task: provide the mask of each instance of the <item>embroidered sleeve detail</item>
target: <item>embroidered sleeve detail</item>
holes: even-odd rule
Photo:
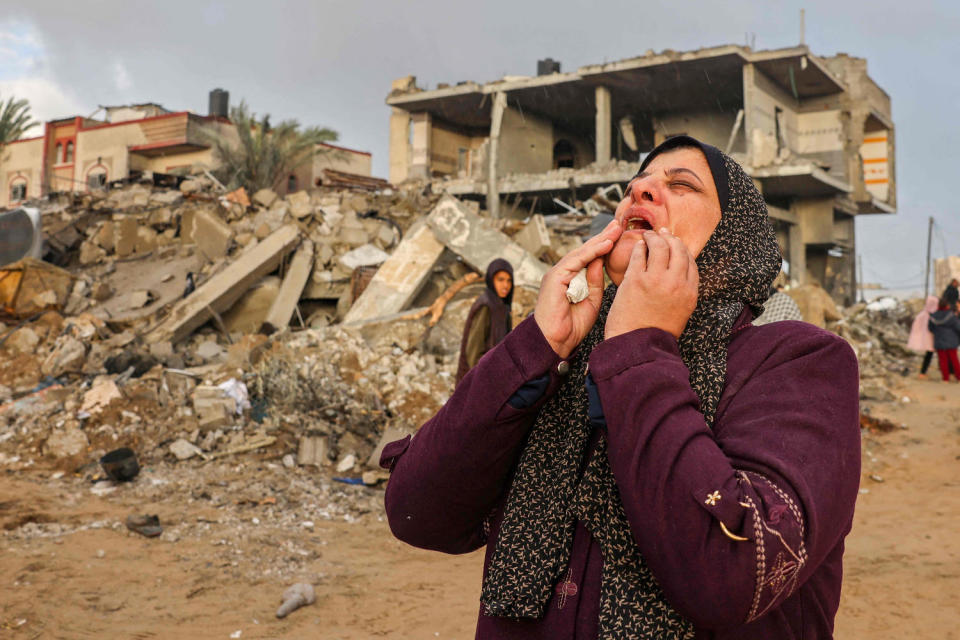
[[[804,541],[805,531],[802,513],[795,501],[783,490],[764,476],[755,473],[738,471],[737,474],[743,483],[742,506],[752,512],[754,538],[756,543],[756,583],[753,601],[746,620],[747,624],[762,616],[794,593],[798,585],[798,575],[807,562],[807,553]]]

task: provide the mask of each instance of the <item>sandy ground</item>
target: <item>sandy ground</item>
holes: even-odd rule
[[[288,471],[278,464],[252,457],[226,463],[183,463],[144,470],[141,489],[128,485],[98,496],[87,478],[67,475],[55,479],[52,468],[4,474],[0,488],[0,638],[344,638],[473,638],[482,555],[451,557],[410,548],[392,539],[381,515],[382,489],[323,485],[361,508],[333,511],[316,508],[295,483],[312,481],[304,470]],[[888,433],[864,433],[864,469],[854,529],[847,542],[843,599],[836,624],[836,638],[960,638],[960,559],[955,543],[960,522],[960,385],[908,380],[900,393],[911,401],[873,405],[872,414],[905,426]],[[317,603],[278,621],[274,615],[284,588],[297,581],[315,583]],[[148,539],[127,531],[121,523],[129,513],[157,513],[167,529],[161,537]]]

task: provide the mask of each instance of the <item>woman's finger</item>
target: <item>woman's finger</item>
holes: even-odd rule
[[[642,234],[648,248],[646,259],[646,272],[659,273],[665,271],[668,267],[670,256],[670,246],[661,234],[652,231],[648,231]]]
[[[580,247],[570,252],[559,261],[554,267],[563,273],[559,280],[566,285],[579,272],[595,259],[609,253],[622,232],[618,221],[613,219],[601,233],[589,240]]]
[[[644,273],[647,269],[647,263],[648,249],[645,241],[641,236],[637,241],[632,250],[628,265],[626,272],[627,274]]]
[[[677,237],[671,234],[665,234],[664,237],[670,247],[670,257],[668,267],[671,271],[675,271],[678,275],[685,276],[689,262],[690,254],[685,244]]]

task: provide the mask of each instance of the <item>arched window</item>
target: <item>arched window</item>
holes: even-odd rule
[[[57,143],[55,152],[54,163],[61,163],[63,160],[63,147],[62,143]]]
[[[67,163],[73,162],[74,150],[74,144],[72,141],[68,141],[66,145],[65,153],[64,162]]]
[[[21,177],[17,177],[11,181],[9,199],[11,203],[21,202],[26,199],[27,193],[27,182],[25,178]]]
[[[101,163],[92,167],[87,174],[87,186],[89,190],[105,189],[106,187],[108,177],[106,168]]]

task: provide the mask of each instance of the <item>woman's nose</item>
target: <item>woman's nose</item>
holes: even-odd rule
[[[649,180],[636,180],[631,188],[631,194],[634,201],[637,202],[643,201],[654,202],[655,196],[653,185],[651,185]]]

